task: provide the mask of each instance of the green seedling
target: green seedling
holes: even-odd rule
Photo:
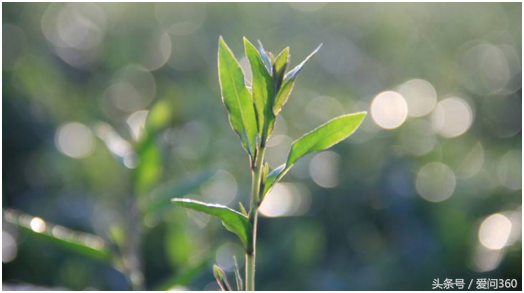
[[[290,57],[289,48],[285,48],[277,56],[265,51],[260,41],[258,49],[244,37],[245,53],[249,61],[252,73],[251,88],[246,86],[244,74],[236,58],[221,36],[218,47],[218,69],[222,100],[228,110],[230,124],[239,137],[242,145],[248,154],[252,176],[252,185],[249,211],[247,212],[241,204],[239,212],[225,206],[186,199],[173,198],[172,203],[191,209],[209,214],[220,219],[225,228],[238,236],[245,250],[245,277],[243,281],[235,265],[235,276],[238,290],[255,290],[256,235],[257,229],[258,210],[266,195],[283,177],[299,159],[311,153],[327,149],[343,140],[355,132],[367,114],[362,112],[340,116],[329,121],[294,141],[285,163],[271,171],[264,159],[266,144],[272,133],[277,116],[288,99],[295,84],[296,78],[307,62],[319,50],[321,45],[301,63],[288,71]],[[224,272],[215,265],[214,274],[222,290],[231,290]]]

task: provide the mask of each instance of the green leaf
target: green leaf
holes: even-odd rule
[[[252,228],[248,218],[242,214],[225,206],[216,204],[211,204],[189,199],[175,198],[171,200],[175,204],[214,216],[221,220],[226,229],[238,236],[246,248],[250,247],[251,243]]]
[[[241,139],[243,146],[250,155],[254,157],[256,148],[257,128],[255,112],[253,105],[253,100],[251,94],[245,85],[243,72],[238,62],[229,48],[221,36],[219,42],[218,57],[219,79],[221,89],[222,99],[229,113],[229,118],[231,126]]]
[[[134,148],[138,157],[138,165],[132,171],[133,181],[135,185],[136,195],[141,196],[148,193],[158,183],[163,171],[161,160],[161,152],[155,140],[158,133],[169,126],[172,119],[172,106],[168,100],[160,100],[153,105],[147,115],[144,128],[141,132],[138,140]]]
[[[164,99],[160,100],[153,105],[150,110],[147,117],[145,127],[145,131],[149,133],[155,133],[159,131],[164,129],[169,126],[172,120],[173,116],[173,110],[174,106],[168,100]]]
[[[360,112],[352,114],[344,115],[333,119],[322,125],[293,142],[286,164],[289,166],[293,165],[297,160],[310,153],[326,149],[336,144],[354,133],[360,125],[367,114],[367,112]]]
[[[273,70],[273,78],[275,83],[275,87],[277,90],[281,88],[280,87],[284,78],[285,72],[286,71],[289,64],[289,46],[280,52],[279,54],[274,61]]]
[[[264,133],[269,129],[272,129],[275,119],[272,109],[274,94],[275,91],[273,79],[257,49],[245,37],[244,39],[245,52],[249,61],[252,73],[252,93],[256,111],[258,123],[258,129],[260,136],[263,140],[268,137],[263,137]]]
[[[137,151],[138,159],[138,166],[132,170],[132,174],[135,192],[136,195],[140,197],[151,191],[152,189],[159,181],[163,171],[161,153],[159,148],[154,139],[148,139],[143,143],[142,143]]]
[[[336,144],[354,133],[360,125],[367,114],[367,112],[359,112],[356,113],[345,115],[335,118],[322,125],[293,142],[286,164],[284,164],[273,170],[269,173],[265,181],[263,196],[270,191],[274,184],[280,180],[294,164],[297,161],[308,154],[326,149]]]
[[[234,264],[234,270],[236,282],[237,287],[237,291],[243,291],[243,283],[241,275],[239,269],[237,261],[236,256],[233,256]]]
[[[147,197],[141,197],[139,202],[144,214],[150,214],[158,216],[163,213],[171,207],[170,202],[173,197],[182,197],[189,193],[196,188],[200,187],[205,182],[209,180],[214,176],[216,172],[211,170],[189,177],[189,176],[181,180],[177,180],[166,183],[152,190]]]
[[[232,291],[231,287],[228,282],[227,277],[223,270],[217,265],[215,264],[213,267],[213,273],[216,280],[222,291]]]
[[[29,215],[13,210],[4,210],[4,219],[8,222],[19,227],[33,235],[42,239],[49,241],[69,250],[100,261],[112,263],[114,256],[109,246],[101,237],[87,233],[72,230],[65,227],[50,223],[40,218]]]
[[[322,45],[321,43],[308,57],[293,69],[287,73],[284,77],[284,79],[275,99],[275,102],[273,108],[274,115],[278,115],[282,108],[285,103],[286,103],[293,88],[295,80],[298,74],[302,69],[309,59],[310,59],[318,52]]]

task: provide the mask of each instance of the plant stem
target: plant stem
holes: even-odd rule
[[[255,278],[256,256],[256,239],[257,233],[258,211],[262,181],[262,170],[264,161],[265,145],[261,145],[257,154],[252,172],[252,181],[251,200],[249,216],[252,226],[252,242],[246,253],[246,291],[255,291]]]
[[[124,265],[126,268],[127,277],[131,285],[132,290],[144,290],[144,279],[141,266],[141,252],[140,254],[141,246],[141,225],[140,221],[141,217],[135,198],[130,198],[128,224],[128,228],[125,253],[124,254]]]

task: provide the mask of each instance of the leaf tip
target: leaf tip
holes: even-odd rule
[[[245,47],[249,45],[250,46],[254,48],[254,46],[244,35],[243,40],[243,42]]]

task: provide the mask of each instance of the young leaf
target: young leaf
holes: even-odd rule
[[[319,50],[323,44],[321,44],[303,61],[293,69],[286,74],[282,83],[282,85],[277,94],[273,108],[274,115],[278,115],[278,114],[285,103],[286,103],[293,88],[295,80],[298,74],[302,69],[309,59],[313,57]]]
[[[225,206],[216,204],[211,204],[189,199],[179,198],[173,198],[172,201],[175,204],[204,213],[217,217],[221,220],[226,229],[238,236],[246,249],[250,246],[251,242],[252,228],[248,218],[242,214]]]
[[[233,256],[234,264],[234,270],[236,282],[237,287],[237,291],[243,291],[243,284],[242,277],[241,277],[237,261],[236,256]]]
[[[286,74],[284,79],[285,79],[286,82],[291,80],[295,80],[298,74],[302,69],[305,64],[319,51],[323,44],[320,44],[319,46],[298,65]]]
[[[259,48],[259,50],[258,50],[263,61],[270,75],[272,75],[273,74],[272,67],[271,55],[266,52],[260,40],[258,40]]]
[[[335,118],[322,125],[293,142],[286,164],[280,166],[269,173],[265,182],[263,195],[270,191],[274,184],[280,180],[294,164],[297,161],[308,154],[326,149],[336,144],[354,133],[360,125],[367,114],[367,112],[360,112],[346,115]]]
[[[248,215],[248,214],[244,206],[240,201],[239,203],[239,208],[242,214],[247,217]]]
[[[269,172],[269,166],[267,162],[264,165],[264,166],[262,170],[262,176],[263,182],[267,176]]]
[[[113,253],[110,249],[108,244],[104,240],[98,236],[82,232],[72,230],[62,226],[52,224],[41,219],[13,210],[4,211],[5,220],[10,223],[19,227],[35,236],[51,242],[71,251],[75,252],[96,260],[107,262],[111,262],[114,258]]]
[[[244,74],[238,62],[235,58],[232,52],[226,44],[221,36],[219,42],[218,58],[219,78],[223,102],[228,110],[230,123],[234,131],[238,134],[242,141],[242,145],[251,156],[254,157],[256,148],[257,127],[252,97],[244,82]]]
[[[250,64],[252,75],[252,93],[256,111],[258,123],[258,130],[263,140],[266,137],[262,137],[267,123],[269,129],[271,129],[275,119],[272,109],[274,93],[275,89],[272,76],[270,75],[262,58],[256,48],[245,37],[244,40],[245,52]]]
[[[215,264],[213,267],[213,273],[216,280],[222,291],[232,291],[231,287],[228,282],[227,277],[223,270],[217,265]]]
[[[277,56],[274,62],[273,69],[273,78],[275,83],[275,87],[277,90],[281,88],[280,87],[284,78],[285,72],[286,71],[289,64],[289,47],[287,47]]]

